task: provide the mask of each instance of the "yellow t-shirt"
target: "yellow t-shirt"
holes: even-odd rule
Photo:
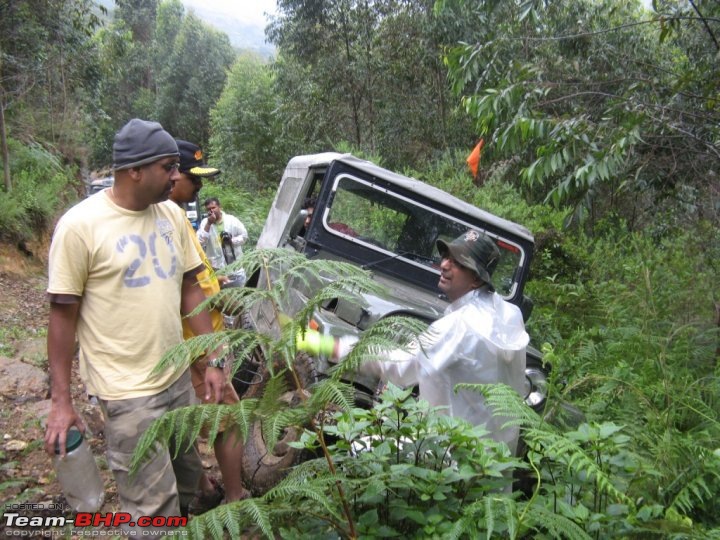
[[[220,286],[215,273],[204,251],[190,222],[186,219],[185,221],[194,245],[205,267],[206,268],[197,274],[197,280],[206,297],[211,297],[220,291]],[[216,332],[224,330],[224,322],[222,314],[217,310],[214,309],[209,311],[214,331]],[[195,335],[190,328],[187,320],[183,318],[182,325],[184,339],[189,339]]]
[[[80,347],[80,373],[90,393],[107,400],[125,399],[155,394],[169,387],[181,375],[180,371],[168,369],[151,376],[151,372],[168,349],[182,341],[180,306],[183,273],[202,265],[186,226],[184,212],[172,202],[154,204],[141,211],[131,211],[115,205],[103,191],[75,205],[58,221],[49,253],[49,293],[82,296],[77,330]]]

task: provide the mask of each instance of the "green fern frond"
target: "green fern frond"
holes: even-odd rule
[[[414,317],[399,315],[393,315],[379,320],[363,333],[363,338],[372,339],[378,339],[383,338],[391,341],[395,343],[400,347],[405,346],[418,337],[419,334],[428,328],[427,322]]]
[[[292,515],[296,514],[299,505],[312,507],[315,515],[324,515],[323,519],[332,523],[337,529],[344,518],[339,501],[337,501],[337,483],[340,482],[346,490],[346,495],[354,492],[352,481],[342,476],[342,474],[330,475],[326,458],[319,458],[303,462],[293,468],[285,478],[265,494],[264,499],[272,504],[273,509],[279,509],[286,505],[287,509]]]
[[[226,431],[231,430],[236,433],[243,439],[247,438],[258,401],[257,399],[244,399],[236,404],[229,405],[221,404],[206,404],[206,419],[203,424],[207,431],[208,445],[213,446],[218,436]]]
[[[241,435],[243,439],[246,439],[251,427],[254,417],[254,413],[260,400],[251,398],[243,398],[236,404],[228,406],[232,421],[230,429],[233,429]],[[209,444],[213,445],[214,441]]]
[[[363,363],[371,361],[385,361],[392,350],[408,350],[411,345],[427,327],[427,323],[416,318],[405,316],[391,316],[378,321],[365,331],[350,353],[339,363],[331,368],[330,372],[333,378],[340,378],[349,372],[357,371]]]
[[[517,527],[516,506],[515,501],[507,497],[493,497],[489,496],[484,498],[485,513],[487,533],[488,540],[493,537],[496,509],[504,510],[503,521],[507,527],[510,538],[515,538]]]
[[[480,393],[485,399],[488,406],[493,412],[494,415],[511,419],[517,419],[519,422],[511,422],[515,425],[538,428],[543,424],[542,418],[524,402],[515,389],[507,385],[499,383],[495,384],[476,384],[462,383],[455,386],[455,391],[462,390],[468,390]]]
[[[324,487],[327,483],[333,481],[325,474],[330,471],[327,462],[324,458],[319,458],[304,461],[293,467],[285,477],[275,486],[270,489],[264,496],[267,500],[282,499],[288,498],[293,493],[309,484],[316,483],[322,488],[318,491],[323,491]]]
[[[219,304],[224,312],[231,315],[238,315],[243,312],[249,311],[257,305],[265,302],[269,302],[274,305],[279,305],[282,301],[285,291],[279,288],[243,288],[232,287],[223,289],[214,297],[217,304]]]
[[[598,492],[606,494],[615,500],[633,507],[634,503],[628,496],[613,485],[610,479],[597,463],[594,458],[588,455],[578,443],[563,436],[547,430],[533,429],[526,430],[524,437],[532,445],[539,444],[545,457],[559,463],[565,464],[568,470],[578,474],[582,473],[589,479],[595,480]]]
[[[520,502],[517,509],[524,515],[523,520],[520,524],[521,527],[537,531],[542,531],[546,533],[547,537],[554,538],[565,538],[569,540],[591,540],[592,537],[581,527],[575,522],[567,517],[549,510],[539,504],[531,504]]]
[[[462,511],[463,515],[456,523],[448,535],[448,539],[457,539],[475,535],[480,531],[484,530],[488,539],[494,538],[496,532],[507,528],[507,537],[516,539],[518,528],[518,503],[510,497],[504,497],[493,494],[489,494],[465,506]]]
[[[187,528],[190,538],[202,540],[209,538],[220,540],[226,538],[226,530],[230,538],[238,538],[251,527],[255,526],[268,538],[274,538],[272,527],[270,509],[265,501],[260,498],[251,498],[222,505],[191,520]]]
[[[715,491],[708,486],[708,479],[720,486],[720,467],[717,463],[712,468],[713,460],[719,460],[705,449],[701,449],[692,460],[686,461],[687,469],[681,472],[667,489],[672,492],[674,483],[682,486],[674,497],[669,506],[687,515],[693,511],[695,507],[715,497]]]
[[[304,255],[295,251],[291,250],[271,248],[254,248],[256,249],[244,251],[241,260],[243,268],[245,268],[248,275],[252,275],[258,271],[268,268],[288,267],[292,267],[303,263],[307,259]],[[262,288],[267,284],[260,282],[257,287]]]
[[[285,430],[289,428],[301,428],[307,424],[312,417],[303,406],[296,406],[292,408],[284,408],[277,411],[271,416],[263,418],[261,421],[263,437],[267,446],[268,451],[271,452]]]
[[[133,475],[140,463],[149,457],[160,448],[173,448],[175,457],[179,452],[188,450],[198,438],[203,427],[208,429],[208,441],[210,445],[214,444],[222,426],[231,420],[234,430],[246,439],[258,401],[254,399],[246,399],[234,405],[212,404],[195,405],[176,409],[165,414],[151,423],[140,439],[134,452],[130,467]]]
[[[577,359],[588,363],[593,362],[598,358],[598,347],[596,343],[589,340],[585,340],[580,346],[577,351]]]
[[[494,415],[518,419],[524,430],[524,438],[529,445],[538,444],[544,449],[543,453],[546,457],[565,464],[568,469],[576,473],[582,473],[595,480],[599,491],[607,494],[616,500],[632,506],[632,500],[614,486],[608,476],[601,468],[593,457],[589,456],[578,443],[556,432],[553,427],[546,423],[522,401],[516,391],[507,385],[499,384],[485,385],[461,384],[456,386],[456,390],[463,389],[479,391],[485,396],[488,405],[493,411]]]
[[[312,391],[307,404],[310,411],[319,411],[324,410],[331,404],[336,406],[342,410],[347,411],[354,407],[355,388],[352,385],[331,379],[326,379],[311,387]]]
[[[135,473],[139,464],[155,452],[160,447],[168,448],[173,441],[176,453],[190,448],[199,435],[202,428],[211,418],[217,414],[217,410],[221,405],[194,405],[173,410],[166,413],[151,423],[141,437],[134,451],[130,466],[131,474]]]
[[[269,416],[284,406],[282,400],[283,395],[287,392],[289,388],[287,380],[284,376],[284,372],[280,372],[269,378],[263,388],[263,394],[256,408],[256,413],[263,418]]]
[[[332,496],[335,490],[336,483],[341,477],[326,475],[315,477],[303,476],[303,481],[299,481],[297,477],[292,477],[288,476],[270,491],[266,495],[267,500],[283,500],[290,503],[302,501],[305,503],[309,501],[314,505],[325,510],[336,518],[340,517],[337,505]]]
[[[165,353],[160,361],[154,368],[150,375],[154,375],[171,369],[180,372],[184,371],[192,362],[195,359],[203,355],[206,348],[201,347],[201,339],[196,342],[186,341],[178,344],[171,348]],[[208,342],[206,338],[202,343]],[[210,339],[216,339],[211,337]]]

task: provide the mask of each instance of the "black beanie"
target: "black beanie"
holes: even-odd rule
[[[178,148],[173,137],[163,129],[159,123],[135,118],[131,120],[116,133],[113,146],[113,170],[120,170],[141,166],[169,156],[179,156]]]

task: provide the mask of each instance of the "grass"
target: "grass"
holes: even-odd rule
[[[30,329],[17,326],[9,326],[11,327],[0,328],[0,355],[12,358],[19,353],[18,345],[21,341],[46,337],[47,333],[47,328],[34,329]],[[45,352],[39,352],[31,355],[23,359],[30,364],[43,369],[47,368],[47,360]]]

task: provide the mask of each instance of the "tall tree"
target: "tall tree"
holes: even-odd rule
[[[273,90],[273,69],[254,54],[243,54],[237,59],[229,73],[223,93],[211,113],[211,130],[210,149],[213,163],[234,175],[238,184],[248,191],[277,181],[287,160],[296,151],[303,151],[292,146],[283,132],[284,124],[282,116],[277,114],[278,100]],[[230,174],[222,176],[227,182]]]
[[[90,8],[94,4],[89,0],[7,0],[0,3],[0,133],[5,189],[12,189],[7,141],[8,131],[12,126],[23,126],[21,136],[31,139],[36,137],[64,147],[70,156],[69,141],[75,140],[73,128],[82,116],[80,112],[90,86],[95,82],[92,70],[94,56],[90,36],[100,21]]]
[[[202,22],[191,12],[186,14],[180,0],[167,0],[158,4],[155,0],[134,0],[123,2],[123,9],[118,10],[112,25],[97,35],[101,45],[102,89],[94,115],[92,143],[94,162],[97,166],[107,163],[113,134],[118,127],[134,116],[157,120],[174,135],[205,145],[209,139],[209,112],[222,92],[227,70],[236,56],[227,36]]]
[[[207,145],[209,138],[209,114],[222,92],[227,72],[235,58],[235,53],[231,46],[227,35],[214,29],[197,18],[191,11],[183,20],[171,50],[157,76],[156,105],[157,117],[164,127],[176,136],[192,140],[202,145]]]
[[[280,0],[277,5],[279,15],[269,27],[268,36],[278,47],[280,53],[277,65],[277,88],[282,97],[282,113],[291,130],[310,148],[324,149],[342,140],[374,154],[381,154],[390,166],[403,166],[429,157],[433,150],[447,146],[451,141],[448,120],[452,113],[440,55],[444,36],[432,17],[432,3],[395,0]]]

